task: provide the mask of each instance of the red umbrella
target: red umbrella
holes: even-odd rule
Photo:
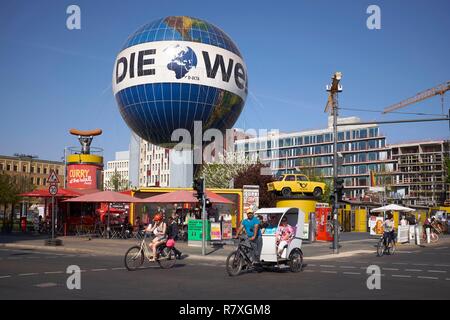
[[[149,197],[141,200],[144,203],[175,203],[179,202],[186,203],[197,203],[198,199],[194,197],[194,195],[192,191],[181,190],[179,191],[170,192],[154,196]]]
[[[30,192],[19,194],[19,196],[28,197],[35,197],[50,198],[53,196],[49,193],[49,189],[38,189],[40,190],[35,190]],[[77,197],[81,195],[81,193],[75,191],[62,188],[58,188],[58,193],[54,196],[57,197]]]
[[[99,202],[112,203],[116,202],[121,203],[128,203],[141,202],[141,200],[137,198],[131,196],[116,192],[112,191],[100,191],[102,192],[97,192],[80,196],[78,197],[66,200],[63,202]]]
[[[108,203],[107,236],[109,239],[110,223],[110,203],[128,203],[141,202],[141,200],[137,198],[117,192],[111,191],[102,191],[97,193],[88,194],[71,199],[66,200],[63,202],[103,202]]]
[[[206,193],[208,199],[213,203],[221,203],[228,204],[232,204],[234,203],[230,200],[226,198],[211,191],[207,190]]]
[[[176,202],[185,203],[197,203],[198,199],[194,195],[193,191],[180,190],[180,191],[171,192],[149,197],[141,200],[142,203],[178,203]],[[211,191],[206,190],[206,195],[212,203],[218,203],[233,204],[233,202]]]

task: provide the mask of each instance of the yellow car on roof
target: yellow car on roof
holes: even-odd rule
[[[267,184],[268,188],[268,191],[279,193],[283,196],[289,196],[293,193],[298,193],[311,194],[317,198],[321,197],[325,191],[326,184],[322,182],[310,181],[306,175],[300,174],[285,174],[280,176],[278,180]]]

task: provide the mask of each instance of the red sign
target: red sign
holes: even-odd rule
[[[97,189],[97,172],[98,168],[97,166],[89,165],[74,164],[68,166],[68,175],[67,179],[69,188],[82,189]]]

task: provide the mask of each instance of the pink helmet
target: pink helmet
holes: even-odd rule
[[[174,247],[175,245],[175,241],[172,239],[168,239],[166,243],[166,246],[169,247]]]

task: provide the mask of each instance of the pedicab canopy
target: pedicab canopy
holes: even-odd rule
[[[371,210],[371,212],[380,212],[393,211],[408,212],[412,212],[416,210],[414,209],[394,204],[390,204],[385,206],[377,208]]]

